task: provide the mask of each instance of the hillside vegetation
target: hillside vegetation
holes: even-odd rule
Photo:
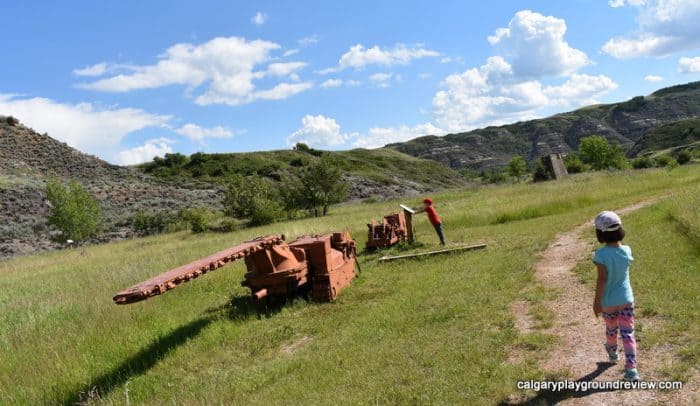
[[[669,296],[693,294],[700,283],[696,270],[700,260],[697,244],[697,216],[685,214],[686,194],[698,195],[700,166],[690,165],[673,169],[588,173],[555,182],[493,186],[436,194],[436,206],[445,223],[447,238],[452,244],[487,242],[487,250],[408,261],[377,264],[377,254],[361,254],[362,275],[331,304],[297,301],[260,316],[249,306],[247,290],[239,285],[245,268],[242,263],[233,264],[150,300],[123,307],[112,304],[111,297],[117,291],[169,269],[256,236],[277,233],[289,236],[348,229],[362,247],[366,234],[366,222],[397,209],[398,202],[416,205],[419,199],[341,205],[327,217],[298,220],[222,234],[193,234],[182,232],[0,261],[0,404],[71,404],[75,402],[115,404],[210,404],[409,403],[472,404],[495,403],[517,393],[516,381],[546,378],[537,362],[556,343],[542,332],[519,334],[509,304],[523,298],[534,301],[557,294],[543,291],[532,278],[532,266],[553,236],[591,219],[601,210],[614,209],[657,196],[671,196],[666,200],[625,219],[629,240],[635,250],[635,265],[647,266],[633,277],[641,314],[640,346],[650,346],[673,334],[670,344],[677,367],[692,368],[698,360],[697,300],[668,300]],[[416,218],[418,245],[395,248],[387,252],[414,252],[437,248],[436,236],[424,216]],[[664,280],[658,280],[658,267],[663,267]],[[669,378],[682,369],[669,370]],[[584,270],[593,271],[587,259]]]
[[[435,160],[453,168],[464,168],[481,169],[506,165],[512,156],[520,155],[531,161],[550,153],[566,153],[577,149],[581,138],[592,135],[601,135],[629,152],[630,157],[650,149],[681,145],[689,139],[697,140],[697,133],[682,135],[688,124],[681,121],[700,118],[700,81],[659,90],[648,96],[638,96],[624,102],[591,106],[541,119],[485,128],[457,134],[449,134],[443,137],[425,136],[403,143],[391,144],[386,146],[413,156]],[[656,132],[657,128],[680,121],[679,127],[671,126]]]
[[[393,150],[381,149],[370,150],[358,149],[347,151],[323,151],[310,149],[300,150],[284,150],[242,153],[221,153],[217,154],[195,153],[188,157],[180,154],[169,154],[163,159],[157,157],[154,161],[138,166],[145,173],[168,179],[192,179],[221,184],[226,182],[228,176],[235,174],[246,176],[255,175],[278,181],[287,176],[295,176],[297,170],[318,161],[323,157],[329,157],[345,173],[344,177],[350,184],[350,198],[389,197],[414,194],[465,185],[465,179],[457,172],[434,161],[416,158]]]

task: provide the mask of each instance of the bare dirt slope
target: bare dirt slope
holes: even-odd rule
[[[604,349],[604,322],[593,315],[592,305],[594,297],[594,291],[578,279],[573,270],[579,261],[590,260],[589,255],[593,247],[590,238],[581,237],[591,233],[592,225],[588,222],[556,237],[541,255],[541,259],[535,266],[535,277],[544,286],[562,292],[556,300],[545,301],[545,305],[554,312],[555,318],[552,326],[542,332],[555,335],[560,343],[548,354],[543,366],[546,371],[553,374],[570,371],[569,380],[615,381],[621,379],[625,362],[614,364],[607,363],[607,355]],[[523,404],[620,405],[670,404],[676,405],[700,404],[698,381],[697,376],[687,382],[681,391],[655,391],[631,390],[575,392],[540,392],[536,398],[523,400]],[[639,359],[640,373],[644,381],[665,380],[659,371],[674,359],[670,348],[660,347],[646,348],[642,343],[639,347]],[[528,302],[514,303],[513,310],[518,328],[524,333],[532,331],[534,323],[528,315]],[[624,214],[645,207],[660,199],[652,199],[615,211]]]

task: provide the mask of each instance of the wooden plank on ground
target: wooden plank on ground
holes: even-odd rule
[[[378,262],[386,262],[401,259],[416,258],[435,255],[444,254],[455,252],[468,251],[472,250],[483,249],[487,247],[487,244],[477,244],[475,245],[465,246],[445,249],[427,252],[421,253],[409,254],[394,256],[385,256],[378,259]]]

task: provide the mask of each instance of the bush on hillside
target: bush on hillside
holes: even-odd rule
[[[174,223],[176,220],[170,213],[164,212],[139,212],[134,217],[132,221],[132,225],[135,231],[140,235],[151,235],[163,233],[168,230],[170,224]]]
[[[692,160],[692,156],[690,152],[687,150],[681,150],[676,158],[678,164],[683,165],[688,163]]]
[[[542,162],[538,160],[535,165],[535,169],[533,173],[533,181],[536,182],[540,182],[550,180],[552,177],[551,173],[546,168]]]
[[[629,166],[621,147],[616,144],[611,144],[602,136],[594,135],[582,138],[579,147],[579,153],[584,163],[589,164],[593,170],[623,169]]]
[[[671,166],[675,163],[677,167],[677,161],[670,156],[663,154],[665,155],[660,155],[654,158],[654,163],[656,167],[662,167],[660,168]]]
[[[572,153],[565,156],[563,160],[568,173],[572,174],[577,173],[581,173],[589,170],[590,167],[581,161],[580,157],[576,154]]]
[[[650,157],[646,156],[639,156],[632,161],[632,167],[635,169],[643,169],[650,168],[654,167],[654,162]]]
[[[79,242],[84,241],[94,236],[97,232],[100,219],[100,208],[96,199],[78,182],[72,181],[66,185],[56,180],[50,180],[46,187],[46,194],[51,206],[51,214],[49,218],[49,223],[55,226],[62,233],[55,239],[61,242],[71,240]]]
[[[526,173],[527,169],[527,162],[521,155],[515,155],[510,161],[508,165],[508,172],[510,176],[520,179],[518,178],[522,177]]]

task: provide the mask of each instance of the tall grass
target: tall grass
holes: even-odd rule
[[[290,237],[347,228],[362,246],[366,235],[366,222],[397,210],[398,201],[338,206],[329,217],[298,220],[224,234],[194,235],[182,232],[8,260],[0,263],[0,404],[70,403],[83,400],[122,404],[128,401],[141,404],[242,403],[489,403],[515,392],[515,381],[544,376],[531,359],[509,363],[512,348],[542,349],[555,344],[549,337],[519,336],[508,307],[532,281],[532,266],[548,240],[604,209],[623,206],[650,197],[682,190],[700,182],[698,166],[686,166],[670,172],[657,170],[574,176],[567,180],[537,185],[494,186],[445,193],[434,197],[451,243],[488,242],[487,250],[426,259],[377,264],[376,259],[385,252],[360,255],[363,274],[331,304],[318,304],[298,300],[268,314],[258,314],[248,305],[246,290],[239,285],[244,271],[243,264],[230,265],[157,298],[127,306],[115,306],[110,299],[116,291],[168,269],[259,235],[282,233]],[[407,251],[427,250],[437,246],[437,239],[425,217],[416,218],[418,246]],[[537,216],[513,216],[511,221],[497,221],[508,213],[519,213],[526,207],[538,207]],[[402,203],[419,204],[417,199],[402,199]]]

